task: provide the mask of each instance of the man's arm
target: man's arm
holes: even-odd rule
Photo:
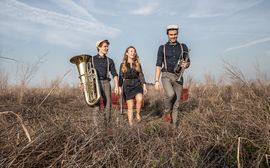
[[[118,95],[119,91],[118,78],[118,76],[115,76],[113,77],[114,81],[114,87],[115,85],[114,90],[115,94]]]
[[[161,71],[161,67],[160,66],[156,66],[155,73],[155,88],[156,90],[160,90],[160,82],[159,82]]]
[[[155,88],[156,90],[160,90],[160,83],[159,81],[161,72],[161,68],[163,64],[164,60],[163,61],[164,57],[164,52],[163,54],[164,45],[161,45],[158,50],[157,57],[156,65],[155,74]]]
[[[109,69],[111,73],[112,77],[113,75],[114,84],[115,88],[114,86],[114,91],[117,96],[119,92],[119,80],[118,75],[116,71],[114,61],[111,59],[109,59]]]

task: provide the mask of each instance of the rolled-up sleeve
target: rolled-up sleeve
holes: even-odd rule
[[[145,81],[144,73],[143,73],[141,65],[140,66],[139,79],[142,84],[143,84],[147,83]]]
[[[116,71],[114,62],[111,58],[109,61],[109,69],[111,73],[111,74],[113,77],[118,76],[118,75]]]
[[[164,57],[163,49],[164,45],[161,45],[158,50],[157,57],[156,66],[162,67],[162,65]]]
[[[122,69],[122,63],[121,63],[119,71],[119,82],[118,83],[120,87],[123,85],[123,73],[121,69]]]
[[[190,61],[191,63],[189,55],[189,50],[187,46],[185,45],[187,44],[182,44],[184,53],[183,54],[184,59],[186,60],[187,60],[187,69],[190,65]],[[188,59],[186,59],[186,58],[187,58]]]

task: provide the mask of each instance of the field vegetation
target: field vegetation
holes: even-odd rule
[[[179,112],[179,125],[177,129],[172,129],[171,125],[162,118],[162,105],[164,97],[163,93],[154,91],[153,85],[148,85],[149,92],[145,97],[144,107],[142,113],[142,121],[129,128],[126,115],[121,115],[118,108],[113,108],[113,120],[111,128],[104,128],[102,121],[102,112],[98,124],[94,124],[91,110],[84,101],[83,96],[79,88],[61,86],[57,81],[50,87],[9,86],[5,81],[9,78],[6,73],[2,73],[0,90],[0,167],[63,167],[67,168],[82,167],[160,167],[207,168],[262,167],[270,167],[270,81],[259,79],[248,82],[239,71],[231,67],[226,70],[231,82],[216,81],[209,78],[203,83],[194,82],[188,79],[189,98],[180,105]]]

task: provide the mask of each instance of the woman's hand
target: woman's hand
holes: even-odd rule
[[[114,91],[117,96],[119,93],[119,87],[118,86],[114,88]]]
[[[123,94],[122,93],[122,89],[123,88],[119,87],[119,95]]]
[[[145,96],[147,93],[147,88],[145,84],[143,86],[143,92]]]
[[[160,83],[161,82],[157,81],[155,83],[155,88],[156,90],[160,90]]]

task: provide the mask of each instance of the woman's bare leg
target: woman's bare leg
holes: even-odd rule
[[[140,115],[142,103],[143,101],[143,95],[140,93],[135,96],[136,102],[136,110],[137,114],[136,112],[136,117],[139,122],[141,121],[141,115]]]
[[[133,124],[133,107],[134,103],[132,98],[131,100],[127,100],[128,112],[127,114],[128,116],[129,125],[132,126]]]

